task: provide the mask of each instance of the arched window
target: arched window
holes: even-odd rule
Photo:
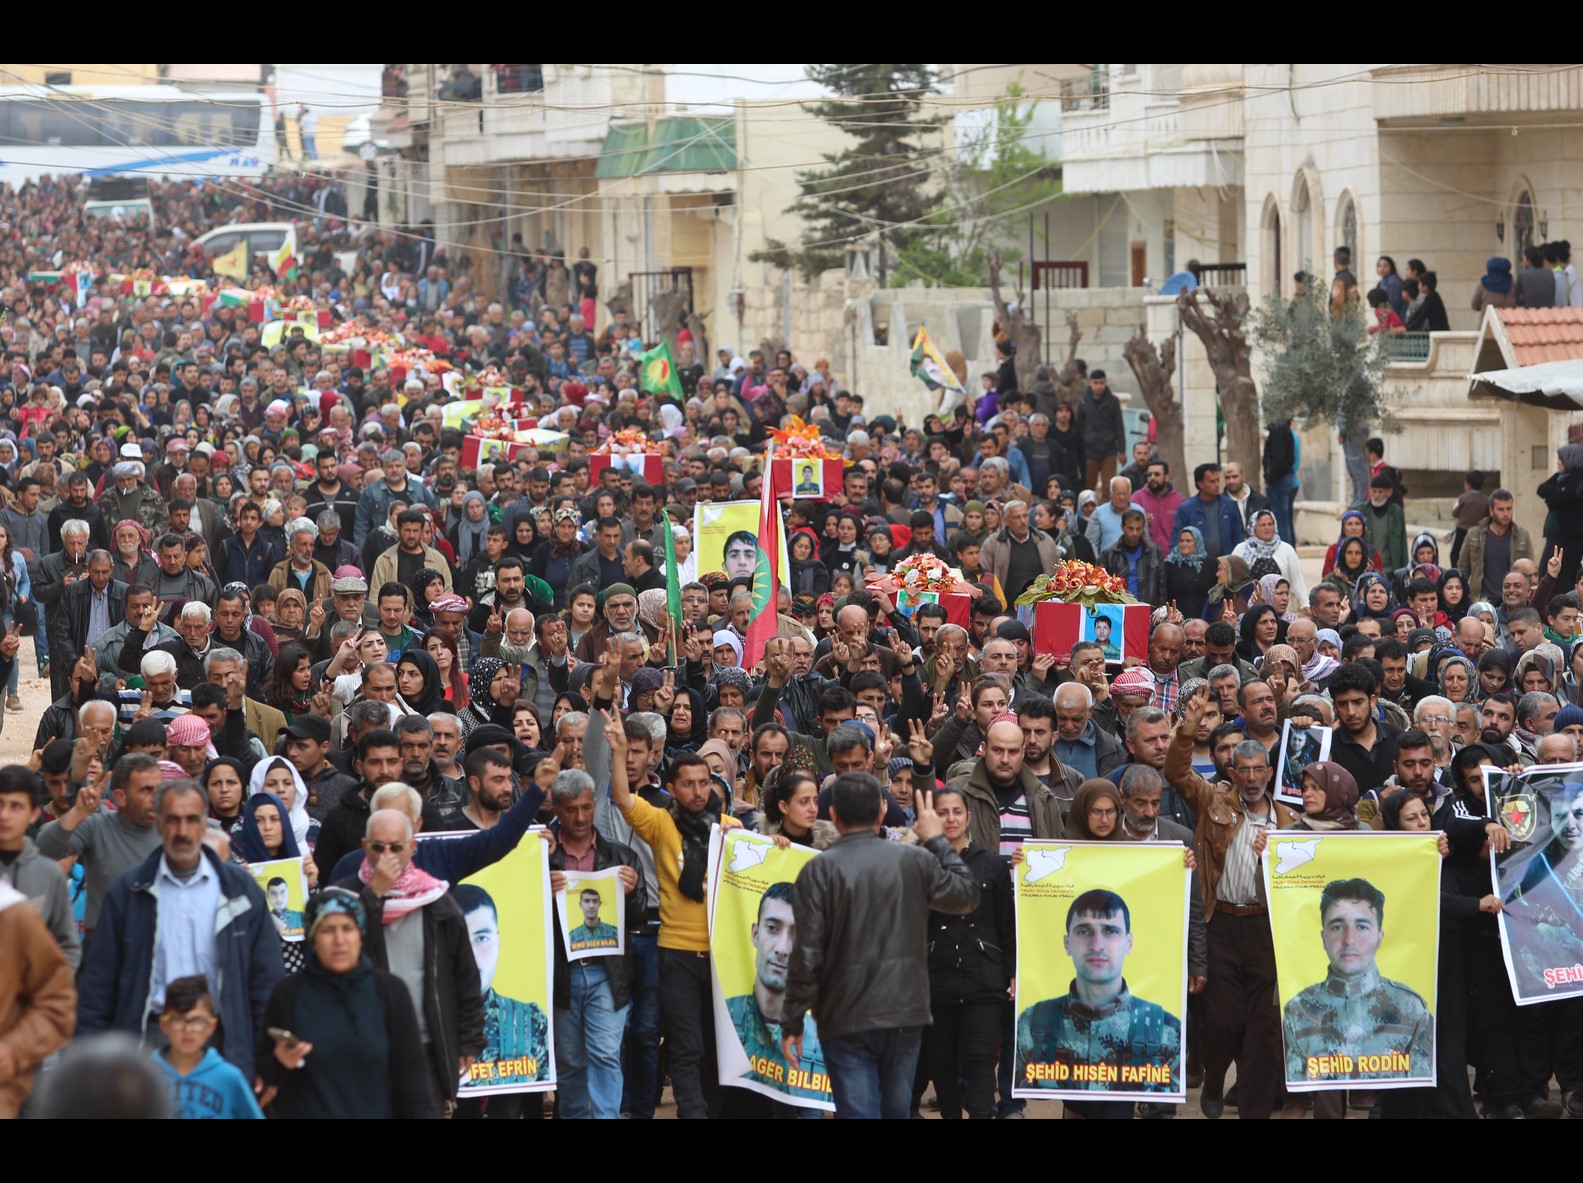
[[[1266,200],[1260,227],[1260,247],[1261,265],[1259,278],[1262,293],[1283,296],[1288,278],[1285,272],[1285,250],[1282,221],[1276,197],[1272,193]]]
[[[1531,193],[1525,190],[1518,195],[1513,220],[1513,253],[1515,265],[1519,268],[1523,265],[1522,260],[1525,249],[1536,244],[1534,206]]]
[[[1348,248],[1356,266],[1361,257],[1359,245],[1357,205],[1350,193],[1343,196],[1338,223],[1340,244]]]
[[[1298,267],[1319,274],[1319,262],[1313,258],[1313,224],[1314,210],[1306,177],[1300,176],[1295,187],[1293,200],[1294,252],[1294,261]]]

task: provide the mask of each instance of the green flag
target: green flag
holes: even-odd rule
[[[641,386],[644,391],[673,397],[679,401],[683,400],[683,394],[667,341],[661,340],[659,344],[639,356]]]
[[[662,515],[666,583],[669,649],[669,664],[675,665],[675,656],[682,616],[679,568],[674,549],[673,523],[668,513]]]

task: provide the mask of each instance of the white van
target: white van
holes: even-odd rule
[[[253,258],[267,258],[280,248],[294,232],[296,224],[288,222],[246,223],[222,226],[200,236],[196,241],[206,259],[230,252],[245,236],[248,243],[248,255]]]

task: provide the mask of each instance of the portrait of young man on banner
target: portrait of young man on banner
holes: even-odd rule
[[[1295,1091],[1329,1089],[1340,1083],[1365,1082],[1378,1089],[1435,1084],[1434,1013],[1438,942],[1441,857],[1436,833],[1317,833],[1308,830],[1271,833],[1263,861],[1281,1007],[1287,1087]]]
[[[286,940],[295,942],[304,940],[304,903],[308,894],[302,858],[273,860],[249,864],[247,868],[265,894],[270,917],[280,936]]]
[[[619,879],[620,867],[611,867],[604,870],[591,872],[565,871],[566,887],[555,896],[566,955],[572,961],[593,957],[622,955],[625,951],[625,893]]]
[[[1090,1100],[1167,1100],[1186,1097],[1182,1067],[1182,1018],[1186,1010],[1189,873],[1178,844],[1029,843],[1015,872],[1018,933],[1018,976],[1014,1096]]]
[[[792,1106],[832,1110],[833,1100],[814,1017],[805,1020],[802,1056],[795,1070],[787,1064],[781,1049],[781,1019],[789,962],[796,938],[796,924],[791,902],[792,888],[798,872],[818,852],[794,845],[781,850],[760,835],[716,832],[711,852],[711,954],[714,971],[714,1002],[718,1067],[721,1084],[748,1089]]]

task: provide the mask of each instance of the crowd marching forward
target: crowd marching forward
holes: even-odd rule
[[[1453,546],[1406,532],[1402,482],[1372,439],[1368,485],[1311,585],[1292,543],[1298,443],[1287,423],[1272,427],[1261,473],[1233,459],[1174,473],[1146,440],[1128,445],[1116,396],[1098,369],[1074,399],[1041,367],[1023,390],[1009,342],[972,405],[954,416],[865,414],[863,397],[792,347],[699,355],[685,329],[676,340],[680,398],[644,388],[641,331],[618,310],[596,334],[597,265],[522,250],[503,300],[420,228],[370,233],[337,218],[313,176],[155,186],[156,224],[87,219],[82,184],[55,178],[0,192],[0,667],[10,731],[34,728],[31,760],[0,768],[0,1116],[542,1117],[544,1093],[458,1098],[458,1075],[521,1017],[490,985],[492,900],[461,880],[506,857],[533,825],[549,826],[553,874],[616,868],[628,901],[625,955],[554,966],[555,1116],[653,1118],[667,1080],[680,1118],[784,1116],[783,1106],[716,1081],[703,873],[711,828],[738,826],[823,851],[818,912],[800,879],[778,1034],[795,1056],[806,1013],[818,1014],[838,1116],[907,1116],[934,1098],[945,1117],[1015,1118],[1009,861],[1035,839],[1183,843],[1196,857],[1186,1069],[1204,1116],[1302,1114],[1283,1086],[1274,958],[1258,866],[1269,829],[1453,829],[1444,885],[1438,1086],[1403,1094],[1321,1094],[1314,1116],[1583,1117],[1583,999],[1516,1007],[1501,963],[1486,852],[1510,840],[1484,808],[1481,768],[1573,763],[1583,736],[1578,635],[1583,447],[1561,448],[1545,524],[1513,521],[1513,495],[1469,473]],[[792,415],[815,427],[847,465],[821,499],[784,502],[789,567],[778,605],[756,606],[752,572],[700,569],[692,532],[697,504],[761,497],[765,443]],[[445,364],[357,364],[296,325],[267,346],[247,304],[227,303],[193,239],[214,225],[299,217],[296,272],[280,294],[422,348]],[[1101,564],[1153,611],[1146,656],[1118,660],[1102,639],[1043,651],[1011,605],[1037,578],[1069,558]],[[564,443],[468,464],[445,371],[497,374]],[[1333,729],[1332,755],[1299,814],[1271,798],[1272,752],[1288,719]],[[943,558],[972,588],[965,624],[934,603],[904,614],[875,580],[922,553]],[[590,463],[603,441],[635,428],[661,453],[656,479]],[[303,857],[312,893],[299,914],[254,881],[247,864]],[[35,721],[16,692],[26,636],[53,699]],[[1172,1105],[1072,1105],[1071,1116],[1169,1118]],[[145,273],[203,283],[143,289],[119,276]],[[763,611],[775,619],[761,658],[746,642]],[[870,957],[852,956],[842,930],[874,932]]]

